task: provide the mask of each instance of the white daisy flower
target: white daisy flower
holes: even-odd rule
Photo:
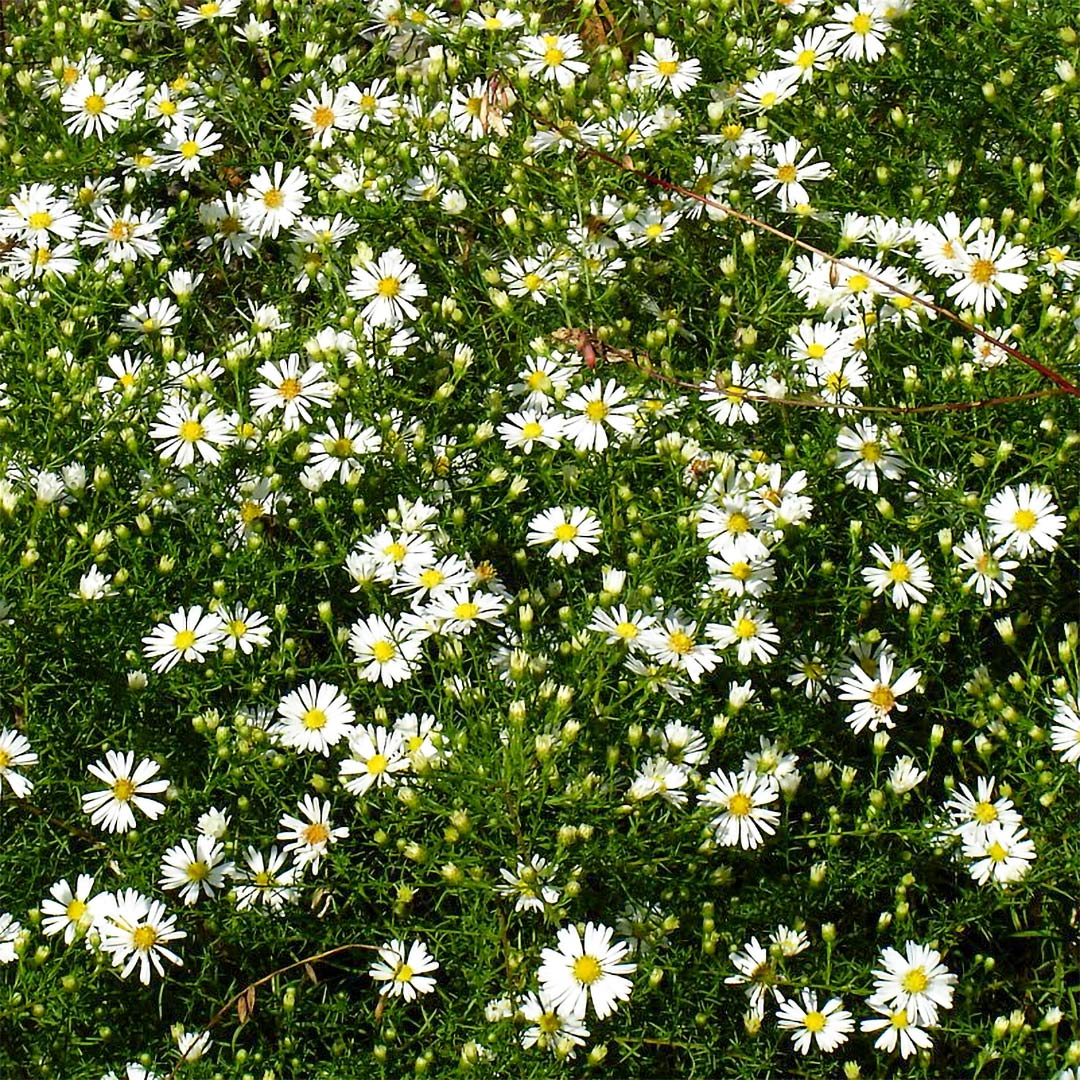
[[[159,884],[162,889],[178,892],[179,899],[186,905],[194,904],[201,895],[210,897],[223,888],[234,869],[234,864],[224,859],[225,849],[221,842],[205,835],[196,837],[194,848],[189,840],[184,839],[166,851],[161,862]]]
[[[152,969],[160,976],[164,975],[162,958],[179,967],[183,962],[165,943],[187,937],[186,931],[176,929],[174,917],[167,915],[165,906],[160,901],[148,899],[132,888],[116,893],[111,906],[99,922],[102,950],[110,955],[113,966],[121,968],[121,978],[127,978],[138,966],[140,982],[145,985],[150,983]]]
[[[349,755],[340,764],[339,777],[345,790],[354,795],[365,796],[371,789],[395,786],[397,774],[410,771],[411,761],[406,751],[403,737],[399,731],[376,725],[364,725],[349,733]]]
[[[155,660],[151,670],[161,673],[167,672],[181,661],[202,663],[206,655],[217,650],[225,635],[224,624],[219,614],[204,611],[199,604],[188,609],[180,608],[169,616],[167,621],[158,624],[150,634],[143,637],[143,652],[146,657]]]
[[[310,868],[313,874],[318,874],[322,860],[330,845],[349,836],[348,827],[333,827],[330,818],[331,805],[329,800],[320,800],[310,795],[305,795],[298,805],[300,818],[285,814],[279,819],[280,830],[275,839],[287,841],[284,851],[293,852],[297,866],[301,869]]]
[[[841,683],[839,695],[840,700],[856,702],[845,719],[857,735],[868,726],[873,733],[881,727],[892,729],[895,725],[894,714],[907,711],[908,706],[898,700],[901,695],[914,688],[921,677],[921,673],[914,669],[907,669],[893,679],[894,660],[887,652],[878,657],[878,669],[870,675],[858,662],[852,665],[848,674]]]
[[[600,522],[592,510],[578,506],[567,511],[560,507],[550,508],[534,516],[529,522],[527,542],[533,546],[550,545],[548,553],[551,559],[572,564],[580,553],[595,554],[599,550],[596,543],[602,532]]]
[[[386,997],[400,997],[407,1002],[414,1000],[419,995],[433,992],[437,980],[428,973],[438,970],[439,964],[421,941],[415,940],[407,949],[404,941],[393,939],[379,948],[378,958],[369,969],[368,974],[380,984],[379,993]]]
[[[564,927],[557,932],[557,949],[545,948],[541,955],[541,965],[537,974],[543,994],[558,1008],[564,1008],[575,1018],[583,1019],[590,1001],[598,1019],[602,1020],[616,1011],[620,1001],[628,999],[632,990],[632,982],[627,976],[636,970],[636,964],[623,961],[630,951],[626,942],[612,943],[612,928],[589,921],[581,934],[575,924]]]
[[[279,703],[277,711],[280,718],[270,730],[270,735],[282,745],[303,752],[318,753],[328,757],[332,748],[352,733],[355,717],[355,711],[336,685],[309,680],[306,684],[287,694]]]
[[[420,313],[414,302],[427,296],[427,286],[418,278],[416,265],[406,259],[397,247],[389,249],[374,261],[363,263],[353,269],[346,291],[349,296],[358,302],[368,301],[360,314],[362,318],[370,327],[395,327],[418,318]]]
[[[879,959],[881,967],[874,970],[875,988],[869,1003],[873,1008],[881,1004],[894,1009],[905,1008],[911,1022],[923,1026],[932,1026],[938,1023],[938,1009],[951,1009],[957,976],[949,971],[941,962],[941,954],[936,950],[909,940],[905,945],[903,954],[891,947],[884,948]]]
[[[21,732],[10,729],[1,729],[0,734],[0,791],[6,783],[16,798],[27,798],[33,787],[33,782],[22,775],[19,769],[37,764],[39,760],[38,754],[32,750],[29,742]]]
[[[738,846],[745,850],[760,847],[766,835],[773,835],[781,814],[769,806],[779,798],[779,785],[774,777],[751,772],[727,773],[718,770],[707,779],[705,790],[698,795],[698,804],[721,811],[710,820],[710,828],[714,831],[717,843],[723,846]]]
[[[777,1026],[782,1029],[789,1030],[796,1050],[805,1055],[814,1045],[823,1052],[830,1053],[847,1041],[848,1034],[855,1029],[851,1013],[843,1008],[841,999],[832,998],[819,1008],[817,994],[814,990],[803,989],[801,1004],[792,997],[781,1003],[777,1011]]]
[[[985,512],[995,543],[1006,545],[1021,558],[1027,558],[1038,547],[1045,551],[1053,551],[1058,545],[1058,538],[1066,527],[1066,518],[1058,513],[1058,507],[1048,488],[1042,485],[1023,483],[1016,488],[1009,486],[993,497]]]
[[[91,823],[102,826],[108,832],[125,833],[137,827],[133,807],[151,820],[155,820],[165,812],[165,804],[149,796],[163,793],[170,786],[166,779],[155,780],[151,779],[160,771],[160,764],[146,757],[136,765],[134,751],[123,753],[109,749],[105,758],[88,766],[89,773],[106,785],[105,789],[85,793],[81,800],[83,812],[90,815]]]

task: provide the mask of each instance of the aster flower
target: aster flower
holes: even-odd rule
[[[558,903],[560,895],[557,889],[548,883],[556,871],[556,867],[541,856],[533,855],[527,860],[518,859],[514,872],[503,866],[500,870],[501,882],[495,886],[495,892],[502,896],[514,898],[514,912],[533,911],[541,912]]]
[[[869,420],[865,419],[856,423],[854,428],[844,427],[837,436],[838,451],[836,469],[845,469],[845,480],[856,488],[877,494],[879,489],[879,474],[889,480],[899,479],[904,473],[904,460],[896,451],[896,444],[899,434],[899,426],[894,426],[883,430]]]
[[[913,602],[925,604],[933,586],[925,558],[919,550],[908,556],[895,544],[888,554],[879,544],[874,544],[869,551],[879,563],[878,567],[863,568],[861,574],[865,582],[873,591],[874,597],[891,590],[891,601],[895,607],[903,609]]]
[[[941,962],[941,954],[936,950],[909,940],[905,945],[903,954],[891,947],[883,948],[880,958],[881,967],[874,970],[875,988],[869,1003],[873,1008],[881,1004],[893,1009],[905,1008],[911,1022],[924,1026],[932,1026],[938,1023],[938,1009],[951,1009],[957,976],[949,971]]]
[[[984,605],[990,606],[996,598],[1005,598],[1012,589],[1016,577],[1010,572],[1019,567],[1019,561],[1010,557],[1009,545],[988,546],[979,530],[969,530],[953,549],[953,554],[957,558],[961,572],[969,575],[964,583],[964,590],[974,590],[982,599]]]
[[[561,90],[573,84],[576,75],[586,75],[589,69],[587,63],[577,59],[583,52],[579,37],[575,35],[548,33],[523,37],[519,44],[524,53],[522,68],[527,74],[546,82],[554,82]]]
[[[349,836],[348,827],[333,827],[330,818],[331,803],[327,800],[319,800],[310,795],[305,795],[298,805],[301,818],[283,814],[279,822],[281,830],[275,839],[289,842],[285,845],[285,852],[293,852],[298,867],[302,869],[310,868],[313,875],[318,873],[322,860],[330,845]]]
[[[210,897],[223,888],[234,868],[234,864],[224,859],[225,849],[221,842],[205,835],[199,835],[194,846],[186,839],[168,849],[162,858],[159,884],[162,889],[177,892],[180,900],[187,905],[194,904],[201,895]]]
[[[94,894],[95,879],[92,875],[80,874],[73,889],[66,878],[59,880],[49,887],[49,897],[43,900],[40,906],[42,914],[42,931],[47,936],[63,935],[64,943],[70,946],[78,936],[86,935],[100,920],[104,911],[109,909],[111,897],[105,892]]]
[[[987,234],[980,231],[957,255],[956,280],[946,292],[960,308],[970,307],[980,317],[1000,304],[1005,303],[1005,294],[1018,294],[1026,288],[1028,277],[1019,271],[1028,263],[1028,254],[1024,248],[1008,243],[1004,236],[997,236],[992,228]]]
[[[884,653],[878,658],[878,669],[870,675],[860,664],[853,664],[840,686],[839,699],[855,703],[845,720],[857,735],[868,726],[873,733],[880,727],[891,728],[895,726],[894,714],[907,711],[908,706],[898,700],[901,695],[914,688],[921,677],[921,673],[914,669],[907,669],[893,679],[894,661],[891,655]]]
[[[628,999],[632,990],[632,982],[627,976],[636,970],[636,964],[623,961],[630,949],[625,942],[612,943],[613,930],[605,925],[588,922],[581,934],[576,925],[565,926],[557,932],[557,948],[544,948],[538,975],[542,991],[557,1008],[564,1008],[575,1018],[584,1018],[590,1001],[598,1019],[602,1020],[617,1010],[620,1001]]]
[[[0,964],[12,963],[19,957],[16,948],[16,944],[19,938],[24,933],[23,926],[13,916],[8,913],[0,912]]]
[[[295,902],[298,895],[296,883],[302,869],[295,865],[286,866],[287,853],[273,846],[266,855],[250,845],[243,856],[247,869],[236,872],[237,884],[235,889],[238,911],[246,910],[260,903],[272,910],[278,910],[287,903]]]
[[[379,993],[386,997],[400,997],[407,1002],[414,1000],[419,995],[433,992],[437,980],[428,973],[438,970],[439,964],[421,941],[415,940],[408,947],[400,939],[392,939],[378,949],[378,958],[369,969],[368,974],[380,984]]]
[[[563,402],[565,434],[579,452],[593,451],[602,453],[613,439],[620,440],[634,432],[636,405],[628,400],[628,391],[612,378],[605,383],[599,379],[567,396]]]
[[[1027,558],[1037,547],[1052,552],[1058,545],[1058,538],[1065,528],[1067,519],[1061,515],[1049,489],[1044,486],[1023,483],[1016,487],[1008,487],[993,497],[985,511],[990,530],[996,543],[1006,545],[1021,558]]]
[[[698,797],[699,805],[720,811],[710,821],[710,828],[714,831],[717,842],[723,846],[737,846],[746,849],[753,849],[761,845],[766,835],[773,835],[780,818],[780,813],[769,806],[779,798],[779,785],[772,776],[748,772],[739,773],[716,771],[707,780],[705,789]]]
[[[186,468],[194,463],[197,455],[201,461],[213,465],[221,463],[220,447],[231,446],[237,440],[233,426],[222,412],[199,403],[188,404],[176,402],[162,406],[149,430],[149,436],[158,443],[157,449],[161,458],[179,468]]]
[[[159,977],[164,975],[163,959],[179,967],[183,962],[165,943],[186,938],[186,932],[175,928],[175,918],[167,914],[164,904],[141,895],[135,889],[126,889],[116,894],[112,905],[100,920],[101,949],[109,955],[113,965],[121,969],[121,978],[127,978],[138,966],[140,982],[144,985],[149,985],[152,969]]]
[[[133,807],[151,820],[155,820],[165,812],[165,804],[150,796],[164,792],[170,784],[166,779],[152,780],[160,770],[160,764],[146,757],[136,765],[134,751],[124,753],[108,750],[104,759],[87,766],[89,773],[107,786],[103,789],[86,793],[82,796],[82,812],[89,814],[92,824],[101,826],[108,832],[125,833],[137,827]]]
[[[1021,880],[1027,873],[1036,855],[1035,846],[1029,838],[1027,830],[1018,824],[1005,824],[994,822],[964,838],[963,856],[970,861],[969,869],[973,879],[981,885],[991,881],[1003,887]]]
[[[663,37],[655,39],[651,51],[639,53],[630,70],[631,84],[658,90],[668,90],[676,99],[692,88],[700,78],[701,68],[700,61],[691,58],[681,59],[672,41]]]
[[[566,1006],[557,1004],[542,990],[539,995],[529,992],[520,1006],[521,1017],[530,1025],[521,1033],[522,1046],[526,1049],[536,1046],[543,1050],[548,1050],[561,1060],[572,1060],[578,1047],[583,1046],[590,1033],[580,1018],[573,1015]]]
[[[224,625],[220,616],[212,612],[204,612],[200,604],[187,609],[180,608],[169,616],[167,621],[158,624],[151,633],[142,639],[144,656],[155,660],[152,669],[156,672],[163,673],[168,671],[181,661],[202,663],[208,653],[217,651],[224,636]]]
[[[306,190],[307,178],[302,170],[294,168],[285,176],[282,162],[275,162],[271,174],[265,167],[261,167],[258,174],[252,178],[241,205],[242,218],[245,229],[254,235],[276,237],[281,230],[290,228],[309,200]]]
[[[310,407],[314,405],[325,407],[330,405],[337,386],[324,378],[326,368],[317,360],[301,370],[300,355],[292,353],[283,361],[268,360],[259,366],[258,374],[265,382],[252,388],[250,399],[255,416],[266,416],[278,409],[281,410],[281,426],[284,431],[296,431],[302,422],[311,423]]]
[[[813,161],[818,152],[813,146],[799,157],[802,146],[798,138],[792,137],[781,144],[774,144],[770,149],[771,161],[755,162],[751,170],[753,175],[762,178],[754,185],[753,194],[758,197],[775,193],[782,211],[787,212],[810,202],[810,195],[804,183],[825,179],[831,172],[831,164],[825,160]]]
[[[1064,762],[1076,764],[1080,769],[1080,710],[1075,699],[1070,695],[1054,698],[1053,725],[1051,729],[1051,745]]]
[[[805,1055],[814,1045],[823,1052],[830,1053],[847,1041],[848,1034],[855,1029],[851,1013],[843,1008],[841,999],[832,998],[819,1008],[816,991],[803,989],[801,1004],[792,998],[781,1003],[777,1011],[777,1024],[779,1028],[789,1030],[796,1050]]]
[[[556,561],[564,561],[569,564],[575,561],[579,553],[595,554],[598,550],[596,542],[601,534],[601,524],[593,511],[584,507],[574,507],[567,511],[559,506],[540,512],[529,521],[528,543],[535,546],[550,545],[548,556]]]
[[[0,732],[0,792],[7,785],[17,799],[27,798],[33,787],[33,782],[21,774],[20,769],[38,764],[38,754],[32,750],[29,742],[21,732],[3,728]]]
[[[339,776],[346,791],[357,796],[366,795],[371,789],[394,786],[397,775],[410,770],[411,762],[404,745],[404,740],[400,732],[377,725],[364,725],[350,732],[348,742],[350,755],[341,762]]]
[[[870,1006],[878,1013],[879,1017],[864,1019],[860,1024],[860,1030],[865,1033],[879,1033],[874,1045],[875,1049],[891,1052],[899,1051],[901,1058],[905,1060],[922,1050],[930,1050],[933,1045],[932,1038],[924,1028],[916,1024],[905,1007],[895,1008],[886,1004],[869,1002]]]
[[[336,685],[309,680],[306,684],[286,695],[278,705],[278,720],[270,730],[271,736],[284,746],[304,752],[311,752],[329,756],[330,750],[351,733],[355,718],[355,711]]]
[[[427,295],[427,286],[418,278],[416,265],[405,258],[397,247],[389,249],[376,259],[355,267],[346,289],[347,294],[358,302],[368,301],[361,312],[362,319],[371,327],[395,327],[418,318],[420,313],[414,302]]]
[[[411,677],[417,669],[422,646],[423,637],[407,625],[399,621],[393,625],[383,616],[371,615],[365,620],[359,620],[352,625],[348,644],[361,668],[361,677],[372,682],[379,682],[388,687]]]

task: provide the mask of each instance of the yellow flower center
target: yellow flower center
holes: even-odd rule
[[[263,194],[262,199],[266,208],[271,210],[275,210],[283,206],[284,202],[284,195],[278,188],[270,188]]]
[[[81,900],[77,898],[73,898],[68,904],[65,909],[65,916],[72,922],[78,922],[87,911],[87,905]]]
[[[554,47],[547,49],[544,55],[544,62],[550,67],[555,68],[561,65],[565,58],[564,52]]]
[[[34,249],[32,254],[31,259],[35,266],[40,267],[46,266],[52,258],[52,252],[47,248],[42,247]]]
[[[693,639],[685,632],[681,630],[675,630],[668,635],[668,645],[671,651],[679,655],[684,655],[692,651],[694,644]]]
[[[241,638],[247,633],[248,627],[244,621],[238,618],[234,618],[228,622],[227,627],[229,635],[237,639]]]
[[[820,1011],[814,1010],[806,1013],[803,1022],[807,1031],[815,1034],[821,1032],[824,1028],[826,1024],[826,1016]]]
[[[291,401],[301,394],[303,388],[300,380],[292,377],[289,377],[282,381],[278,388],[279,395],[287,401]]]
[[[177,104],[169,98],[165,98],[160,101],[157,107],[162,116],[170,117],[176,114],[178,110]]]
[[[903,1030],[909,1026],[909,1021],[906,1009],[901,1009],[890,1015],[889,1020],[891,1025],[894,1029]]]
[[[205,18],[211,18],[217,15],[220,10],[220,5],[212,0],[200,5],[198,9],[199,13]]]
[[[378,776],[385,772],[389,764],[389,760],[387,756],[381,753],[374,753],[367,761],[366,765],[369,775]]]
[[[410,982],[414,976],[414,972],[409,964],[402,962],[397,968],[394,974],[394,981],[404,983]]]
[[[531,292],[540,291],[547,282],[541,275],[531,272],[524,275],[521,282],[527,291]]]
[[[662,223],[654,222],[646,226],[644,230],[644,235],[649,239],[654,240],[658,238],[663,234],[664,228]]]
[[[100,95],[93,93],[87,97],[84,103],[84,108],[86,112],[92,116],[96,116],[102,113],[105,108],[105,99]]]
[[[158,940],[158,933],[154,927],[147,925],[137,927],[132,936],[132,941],[135,948],[140,951],[149,951]]]
[[[394,645],[390,642],[383,640],[374,643],[372,647],[372,654],[375,660],[380,663],[386,663],[395,657],[397,651]]]
[[[752,575],[752,568],[746,561],[738,561],[732,564],[729,571],[732,577],[739,581],[744,582],[750,579]]]
[[[315,846],[324,843],[328,840],[330,835],[328,827],[323,822],[314,822],[304,829],[302,834],[304,838],[310,845]]]
[[[608,405],[603,400],[595,400],[588,403],[584,410],[584,414],[592,423],[599,423],[605,419],[610,410]]]
[[[794,182],[797,177],[797,170],[794,164],[787,163],[778,167],[776,171],[776,176],[779,181],[784,184],[789,184]]]
[[[318,130],[324,130],[334,124],[335,120],[335,114],[332,108],[324,105],[320,105],[313,110],[311,119],[314,128]]]
[[[573,975],[578,982],[586,985],[590,985],[599,979],[603,972],[600,964],[592,955],[583,955],[575,959],[573,966]]]
[[[52,215],[47,211],[38,211],[30,214],[28,219],[28,223],[31,229],[38,230],[42,230],[46,229],[52,224],[53,220]]]
[[[852,29],[856,34],[864,36],[869,32],[872,26],[872,19],[870,15],[866,13],[860,12],[852,19],[851,25]]]
[[[826,378],[825,385],[827,390],[834,395],[839,393],[849,386],[849,381],[846,376],[839,372],[831,372]]]
[[[996,271],[993,261],[983,258],[979,258],[974,261],[971,266],[968,273],[972,281],[979,285],[987,285],[994,277]]]
[[[559,1016],[553,1012],[545,1012],[536,1021],[537,1026],[544,1035],[553,1035],[558,1032],[561,1026]]]
[[[436,568],[431,568],[421,573],[418,579],[419,583],[426,589],[430,590],[435,588],[442,584],[445,579],[444,573],[440,570]]]
[[[986,855],[995,863],[1002,863],[1008,856],[1008,852],[999,842],[995,841],[986,849]]]
[[[135,791],[135,785],[127,778],[118,778],[113,784],[111,788],[114,798],[119,802],[126,802],[130,800]]]
[[[118,218],[113,221],[110,226],[108,232],[109,241],[120,242],[126,241],[132,238],[134,231],[133,226],[128,222]]]
[[[904,975],[901,981],[901,985],[904,991],[911,994],[919,994],[924,992],[929,984],[929,980],[922,966],[918,966],[911,969]]]
[[[737,622],[734,628],[737,637],[744,640],[755,636],[758,630],[756,622],[746,617],[742,617]]]
[[[984,800],[976,804],[972,811],[972,817],[981,824],[986,825],[998,819],[998,812],[994,805],[988,801]]]
[[[657,62],[657,70],[660,75],[666,78],[669,78],[677,73],[679,69],[679,61],[675,60],[662,60]]]
[[[804,70],[811,68],[816,58],[816,51],[809,49],[803,49],[794,60],[794,65]]]
[[[863,291],[869,286],[870,282],[866,274],[860,273],[855,273],[848,279],[847,286],[850,293],[857,293]]]
[[[543,434],[543,429],[542,425],[535,421],[529,421],[522,427],[521,434],[522,439],[527,440],[534,440]]]
[[[863,443],[860,449],[860,455],[866,461],[873,464],[879,462],[882,458],[883,454],[880,445],[874,441],[868,441]]]
[[[400,283],[397,278],[388,276],[380,279],[377,284],[377,292],[380,297],[387,298],[392,298],[398,296],[400,292]]]
[[[454,609],[454,614],[457,619],[462,620],[471,620],[476,618],[480,611],[479,606],[472,602],[463,602],[456,605]]]
[[[322,709],[316,708],[310,708],[303,714],[302,719],[303,726],[308,730],[320,730],[327,724],[328,718],[326,714]]]
[[[389,555],[396,563],[401,561],[407,556],[407,550],[405,546],[399,542],[393,542],[384,548],[384,554]]]
[[[189,864],[185,871],[187,878],[193,882],[199,882],[205,880],[208,876],[211,870],[205,861],[199,860]]]
[[[631,622],[627,621],[622,621],[615,626],[615,634],[620,638],[624,640],[632,640],[637,638],[639,634],[639,630],[637,626]]]
[[[189,139],[180,144],[179,149],[180,153],[184,158],[189,159],[193,158],[197,156],[200,148],[197,142]]]
[[[196,635],[191,629],[185,629],[180,631],[175,635],[174,642],[174,649],[179,652],[185,651],[193,647],[196,642]]]
[[[271,884],[271,876],[267,871],[263,870],[256,873],[253,879],[253,882],[256,886],[265,888]]]
[[[728,812],[734,816],[739,817],[744,817],[749,815],[753,806],[752,801],[749,796],[741,792],[737,792],[730,797],[728,805]]]
[[[815,342],[809,345],[806,350],[808,357],[815,359],[821,359],[826,353],[825,345]]]
[[[747,516],[738,510],[729,515],[727,526],[727,531],[733,534],[741,534],[747,532],[750,528],[750,522]]]
[[[766,109],[769,108],[776,103],[778,96],[776,92],[770,91],[762,94],[760,101],[761,106]]]
[[[888,573],[889,579],[894,582],[903,583],[910,581],[911,577],[910,567],[904,562],[895,562],[891,564]]]
[[[1013,516],[1013,523],[1017,530],[1025,533],[1030,531],[1037,525],[1037,515],[1029,509],[1018,509]]]
[[[743,134],[746,128],[740,123],[733,122],[724,125],[721,129],[721,133],[726,140],[730,141],[737,141]]]
[[[872,705],[883,713],[887,713],[892,709],[896,702],[896,698],[889,687],[878,685],[869,695],[869,700]]]
[[[563,523],[556,526],[553,532],[555,539],[560,542],[567,542],[571,541],[577,536],[578,532],[577,527],[569,523]]]

